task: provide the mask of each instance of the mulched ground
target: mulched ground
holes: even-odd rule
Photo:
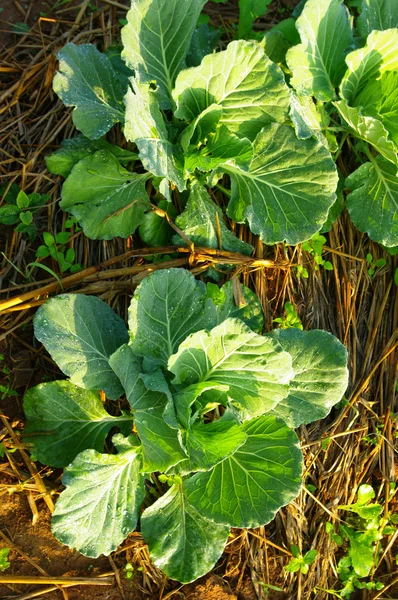
[[[285,301],[293,302],[305,328],[324,328],[338,337],[349,349],[351,378],[345,404],[336,408],[327,419],[300,428],[299,433],[305,457],[305,484],[298,499],[280,511],[273,523],[254,531],[237,531],[212,574],[186,587],[167,580],[149,561],[147,550],[139,534],[131,535],[111,558],[87,559],[56,542],[50,533],[50,509],[61,488],[61,472],[32,462],[18,440],[24,424],[21,399],[27,387],[57,376],[56,368],[34,339],[31,325],[36,306],[60,289],[56,280],[37,268],[28,282],[23,276],[39,242],[30,243],[9,227],[0,227],[0,332],[1,381],[19,395],[0,396],[1,417],[0,440],[7,449],[0,468],[0,547],[11,547],[10,568],[3,574],[31,576],[31,583],[0,585],[0,597],[87,600],[161,600],[183,598],[191,600],[320,599],[333,596],[318,589],[340,589],[335,570],[340,551],[325,533],[324,522],[339,519],[338,504],[352,503],[358,484],[371,483],[382,501],[395,474],[394,451],[396,424],[394,413],[398,335],[398,298],[391,278],[398,262],[354,228],[344,212],[329,234],[325,258],[333,263],[333,271],[316,270],[312,258],[298,247],[287,249],[281,245],[271,248],[262,245],[243,227],[235,228],[240,236],[256,246],[256,261],[235,259],[235,273],[260,296],[269,330],[274,318],[282,315]],[[0,115],[0,182],[16,183],[27,192],[51,193],[49,204],[35,217],[39,233],[60,231],[66,217],[57,206],[62,180],[46,172],[43,157],[75,132],[68,111],[52,92],[51,82],[57,64],[53,54],[68,41],[79,43],[94,42],[105,48],[118,39],[126,1],[101,0],[34,2],[0,0]],[[124,317],[134,288],[153,266],[147,263],[140,239],[93,242],[77,231],[69,242],[85,270],[63,283],[66,290],[99,295]],[[363,592],[357,598],[397,598],[394,558],[397,551],[392,544],[383,557],[376,575],[390,588],[380,594]],[[316,547],[318,556],[305,577],[282,570],[289,560],[291,544],[298,544],[303,551]],[[80,586],[58,589],[52,585],[37,586],[37,576],[94,578],[100,576],[111,577],[112,586]],[[184,254],[161,266],[185,266],[198,276],[216,260],[207,250],[197,250],[193,255]],[[237,17],[237,1],[222,5],[212,4],[208,10],[213,23],[228,28]],[[266,18],[256,25],[261,30],[287,15],[294,2],[273,2]],[[388,263],[369,278],[365,258],[369,251],[375,259],[385,257]],[[294,265],[302,264],[309,270],[309,279],[296,279]],[[342,154],[338,163],[343,173],[348,171],[350,157]],[[128,561],[135,567],[133,579],[126,579],[124,568]],[[30,31],[15,33],[15,23],[27,23]],[[121,139],[121,133],[116,127],[109,138],[113,143]],[[284,592],[268,591],[267,583],[282,588]],[[56,262],[49,260],[46,264],[59,275]]]

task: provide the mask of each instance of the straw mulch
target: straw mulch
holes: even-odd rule
[[[340,551],[325,532],[325,521],[337,523],[346,516],[336,505],[352,503],[360,483],[371,483],[380,502],[387,498],[389,483],[394,480],[394,443],[396,427],[393,404],[397,378],[398,301],[392,275],[398,263],[353,227],[347,214],[343,214],[328,236],[327,259],[333,263],[333,271],[315,270],[311,257],[298,248],[264,247],[243,227],[236,227],[236,233],[256,246],[255,259],[197,248],[179,252],[178,258],[156,265],[146,262],[145,255],[154,253],[134,238],[107,242],[87,240],[80,231],[72,235],[69,244],[76,252],[76,261],[83,265],[82,272],[62,277],[54,260],[45,263],[62,278],[63,290],[97,295],[125,317],[133,289],[152,269],[179,266],[199,275],[212,264],[235,264],[233,274],[256,291],[263,305],[268,330],[272,327],[272,319],[283,314],[283,305],[288,299],[294,304],[305,328],[323,328],[335,334],[348,347],[351,377],[345,403],[324,420],[299,429],[305,459],[304,484],[299,498],[279,512],[273,523],[254,531],[237,531],[215,571],[216,579],[223,578],[240,598],[267,598],[266,584],[279,585],[284,591],[267,597],[300,599],[332,597],[324,590],[341,588],[335,570]],[[56,66],[54,53],[70,40],[76,43],[96,42],[103,49],[118,40],[125,2],[111,0],[53,1],[53,10],[41,18],[33,1],[26,6],[14,1],[19,20],[33,25],[27,34],[9,34],[6,47],[0,47],[0,114],[1,182],[16,183],[25,191],[51,194],[50,202],[34,217],[39,231],[60,232],[66,216],[58,208],[62,180],[46,172],[43,157],[57,148],[60,142],[75,133],[70,114],[53,93],[51,85]],[[51,511],[61,483],[52,471],[32,462],[18,440],[23,421],[20,401],[25,390],[36,382],[36,372],[55,378],[55,367],[34,340],[31,325],[35,307],[62,290],[57,280],[42,269],[34,268],[29,281],[25,276],[39,242],[32,244],[10,227],[0,228],[0,351],[12,373],[6,380],[21,396],[4,400],[0,438],[6,448],[0,484],[0,496],[10,492],[26,494],[35,522],[43,511]],[[167,581],[150,563],[144,543],[138,534],[130,537],[110,561],[118,598],[129,598],[119,572],[126,559],[143,568],[139,583],[143,598],[187,598],[186,588]],[[383,592],[364,592],[361,598],[393,598],[397,576],[394,558],[395,535],[382,551],[376,574],[387,585]],[[297,544],[303,552],[316,547],[318,554],[307,575],[287,574],[283,569],[290,557],[290,544]],[[225,6],[213,5],[211,16],[219,23],[236,18],[236,2]],[[368,252],[376,259],[385,255],[388,263],[369,278],[365,257]],[[61,598],[56,586],[69,583],[58,576],[51,587],[41,586],[39,596]],[[293,267],[300,263],[309,270],[309,279],[297,278]],[[29,598],[19,583],[9,597]],[[44,575],[34,562],[29,583]],[[113,143],[123,140],[117,128],[108,135]],[[339,165],[344,173],[349,159],[343,154]],[[10,538],[2,534],[4,544],[17,549]],[[245,591],[250,576],[255,592]],[[270,18],[277,19],[278,2]],[[84,593],[69,597],[92,598]],[[174,248],[158,249],[168,255]],[[63,588],[62,597],[68,598],[67,586]],[[17,362],[23,350],[25,363]],[[221,203],[225,202],[221,195],[214,198]],[[1,30],[11,28],[2,22]],[[269,20],[259,25],[269,27]]]

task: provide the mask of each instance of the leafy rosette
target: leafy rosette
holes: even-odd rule
[[[353,21],[343,0],[307,0],[295,24],[302,43],[289,49],[286,56],[287,63],[292,73],[291,83],[295,90],[291,95],[290,115],[298,137],[304,139],[314,137],[334,151],[341,152],[333,132],[329,129],[331,114],[337,108],[343,134],[343,144],[349,133],[353,138],[358,157],[364,157],[362,164],[346,178],[345,185],[351,192],[347,198],[347,207],[353,222],[361,231],[365,231],[374,240],[388,247],[398,245],[398,180],[397,176],[398,156],[398,14],[396,3],[389,0],[363,0],[360,7],[360,15],[356,22],[357,32],[363,38],[355,37]]]
[[[154,202],[171,202],[174,190],[189,192],[188,203],[176,223],[185,236],[177,242],[186,244],[186,237],[204,246],[251,254],[253,247],[236,238],[224,222],[223,208],[215,203],[209,190],[224,176],[230,177],[230,200],[225,212],[234,221],[247,224],[267,245],[282,241],[295,245],[315,235],[327,220],[329,211],[336,199],[337,171],[328,148],[323,143],[323,138],[296,136],[290,122],[290,92],[282,69],[268,57],[262,44],[252,40],[234,40],[222,51],[212,52],[216,37],[208,30],[206,36],[197,25],[205,0],[133,0],[122,33],[124,67],[114,54],[102,54],[93,46],[68,44],[59,52],[60,68],[54,80],[54,89],[65,104],[74,107],[72,114],[75,125],[87,138],[78,138],[47,159],[48,169],[67,177],[62,189],[61,207],[75,216],[87,236],[93,239],[110,239],[116,236],[127,237],[138,229],[148,245],[170,242],[173,231],[162,225],[162,217],[152,212]],[[124,152],[100,139],[116,123],[122,123],[126,140],[136,146],[137,154]],[[245,38],[251,20],[243,9],[240,33]],[[158,193],[148,199],[147,183],[150,178]],[[138,158],[144,170],[134,167]]]
[[[278,510],[296,497],[301,485],[302,455],[293,427],[324,417],[341,398],[347,386],[347,354],[341,343],[326,331],[277,330],[262,336],[263,318],[260,303],[252,291],[228,281],[221,289],[211,283],[207,287],[185,270],[172,269],[152,273],[137,287],[129,311],[129,327],[103,302],[90,296],[65,294],[46,302],[34,318],[35,334],[69,379],[37,385],[25,394],[24,407],[27,420],[24,440],[39,461],[57,467],[65,467],[63,481],[65,488],[58,499],[53,517],[53,532],[57,539],[90,557],[112,553],[132,531],[139,527],[155,564],[169,576],[182,582],[191,582],[210,570],[223,552],[231,527],[257,527],[270,521]],[[98,391],[105,391],[107,399],[104,405]],[[123,397],[116,405],[112,399]],[[154,489],[153,477],[159,480]]]

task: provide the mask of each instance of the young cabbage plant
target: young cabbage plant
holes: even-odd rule
[[[293,244],[309,239],[322,228],[336,199],[337,171],[328,148],[315,136],[297,137],[289,117],[290,95],[282,69],[268,58],[262,45],[256,41],[238,40],[230,42],[225,50],[211,53],[211,44],[198,45],[198,18],[206,0],[133,0],[122,33],[124,68],[90,44],[76,45],[69,43],[58,54],[59,70],[54,79],[54,90],[66,105],[75,107],[72,114],[74,124],[85,136],[65,141],[60,150],[46,158],[49,170],[67,177],[62,189],[61,208],[74,215],[88,237],[95,239],[110,239],[116,236],[127,237],[150,218],[146,241],[152,242],[148,230],[152,228],[156,240],[156,225],[160,226],[163,217],[149,215],[156,198],[147,196],[154,186],[166,200],[171,201],[173,193],[184,192],[188,199],[184,210],[175,223],[195,243],[250,254],[253,248],[236,237],[225,225],[222,210],[211,197],[208,189],[221,185],[230,198],[225,213],[235,222],[244,223],[268,245],[283,241]],[[137,155],[113,146],[100,138],[116,123],[122,123],[125,139],[135,145]]]
[[[286,60],[292,74],[290,82],[296,93],[292,98],[291,114],[299,139],[308,139],[315,135],[320,139],[324,136],[321,123],[331,116],[336,122],[340,116],[340,126],[336,128],[342,136],[341,146],[348,136],[352,136],[355,153],[360,166],[346,178],[345,185],[350,192],[347,198],[347,207],[354,224],[376,241],[390,248],[398,244],[398,45],[398,7],[396,1],[374,0],[363,0],[355,29],[352,18],[342,0],[307,0],[295,24],[302,42],[288,50]]]
[[[38,461],[56,467],[65,467],[63,482],[65,487],[56,504],[52,525],[55,538],[91,558],[112,553],[135,528],[139,527],[154,563],[170,577],[185,583],[196,579],[211,570],[223,551],[231,528],[257,527],[270,521],[278,510],[296,497],[301,485],[302,455],[294,427],[326,416],[343,395],[347,385],[347,357],[345,348],[332,334],[318,330],[279,329],[262,336],[263,318],[260,303],[252,291],[242,287],[239,294],[231,281],[220,289],[213,284],[206,286],[184,270],[172,269],[155,272],[146,278],[136,290],[129,309],[129,328],[105,303],[94,297],[66,293],[50,300],[38,310],[34,320],[35,335],[69,379],[41,384],[27,391],[23,402],[27,421],[23,437]],[[104,406],[97,391],[103,390],[108,398]],[[127,399],[111,404],[122,395]]]

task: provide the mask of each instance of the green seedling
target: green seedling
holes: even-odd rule
[[[333,270],[333,266],[331,262],[327,261],[322,258],[323,248],[327,241],[325,237],[321,234],[317,234],[307,241],[302,244],[302,249],[307,252],[313,257],[315,264],[315,270],[318,270],[321,265],[325,270]]]
[[[26,234],[30,239],[30,241],[34,241],[37,235],[37,229],[34,223],[33,218],[34,213],[41,209],[45,205],[49,199],[51,195],[35,193],[27,194],[14,183],[8,190],[5,184],[0,187],[0,196],[4,196],[5,205],[0,208],[0,223],[7,225],[16,225],[15,231]]]
[[[292,545],[291,550],[293,557],[285,567],[284,567],[287,572],[295,572],[299,571],[303,574],[307,574],[309,570],[309,566],[315,561],[317,554],[317,549],[310,550],[303,555],[300,553],[300,549],[296,545]]]
[[[295,328],[298,329],[303,330],[303,326],[295,310],[294,306],[289,302],[284,303],[284,317],[280,317],[272,320],[273,322],[278,323],[281,329]]]
[[[70,248],[66,249],[66,244],[68,243],[71,233],[66,231],[56,233],[55,237],[51,234],[47,232],[43,232],[43,237],[44,245],[39,246],[36,252],[36,258],[42,259],[51,256],[59,265],[61,272],[65,272],[69,270],[72,273],[79,271],[82,268],[80,264],[74,263],[75,257],[75,252],[74,248]]]
[[[375,274],[376,270],[377,269],[382,267],[386,265],[386,259],[382,258],[375,260],[373,258],[372,254],[368,253],[366,256],[366,261],[368,265],[368,273],[369,277],[371,277]]]
[[[10,566],[10,562],[8,560],[9,553],[11,549],[6,547],[1,549],[0,550],[0,571],[3,572],[7,570]]]
[[[374,489],[369,485],[362,485],[358,488],[357,501],[350,505],[342,505],[337,508],[348,512],[351,515],[345,518],[345,524],[340,524],[337,534],[333,524],[326,522],[326,531],[334,542],[342,548],[346,553],[338,562],[337,569],[343,588],[337,592],[341,598],[349,598],[355,589],[380,590],[385,586],[373,576],[377,566],[382,549],[380,543],[383,537],[393,535],[396,531],[396,527],[398,520],[397,516],[393,514],[383,515],[383,508],[381,504],[372,502],[375,496]],[[390,493],[390,502],[395,492],[396,488],[392,487]]]

